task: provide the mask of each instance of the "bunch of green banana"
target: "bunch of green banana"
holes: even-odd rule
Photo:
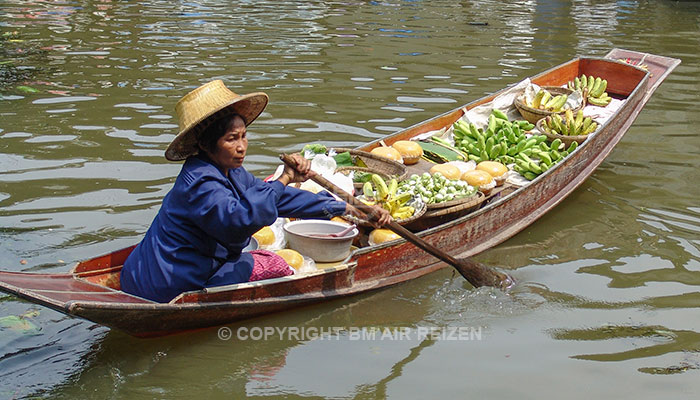
[[[588,103],[598,106],[606,107],[612,99],[606,92],[608,81],[599,77],[587,76],[583,74],[571,81],[569,81],[567,85],[569,89],[580,91],[587,99]]]
[[[532,103],[526,104],[530,107],[547,111],[560,112],[563,108],[568,98],[568,95],[564,94],[552,96],[550,92],[544,89],[540,89],[536,94],[533,99]]]
[[[377,204],[388,210],[394,219],[399,220],[405,219],[411,217],[415,212],[415,208],[406,204],[413,196],[409,193],[398,194],[398,181],[394,178],[391,179],[388,186],[382,177],[376,174],[372,174],[370,181],[366,182],[363,186],[364,204],[373,205]]]
[[[468,123],[460,119],[453,126],[453,134],[455,142],[455,146],[468,154],[468,158],[478,163],[482,161],[493,160],[507,165],[513,163],[517,154],[547,140],[545,135],[527,136],[526,132],[533,129],[534,125],[525,120],[509,121],[506,115],[498,110],[493,110],[486,129],[478,128],[472,123]]]
[[[527,152],[519,153],[515,158],[515,163],[514,170],[529,180],[533,180],[538,176],[546,171],[554,165],[562,160],[577,148],[578,143],[574,141],[567,149],[564,149],[563,142],[559,139],[555,139],[550,145],[544,142]]]
[[[589,117],[584,117],[582,109],[578,111],[575,117],[571,110],[566,110],[563,118],[558,114],[547,116],[544,120],[542,127],[544,129],[549,133],[554,133],[562,135],[570,136],[587,135],[594,132],[599,125]]]

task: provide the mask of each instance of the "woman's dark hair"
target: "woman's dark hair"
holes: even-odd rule
[[[213,154],[216,150],[216,146],[219,139],[234,126],[234,120],[237,116],[241,118],[243,117],[238,114],[230,114],[216,120],[207,127],[205,129],[198,137],[197,141],[199,148]]]

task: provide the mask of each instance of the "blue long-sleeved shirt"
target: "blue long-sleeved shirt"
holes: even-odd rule
[[[329,218],[344,213],[346,203],[334,200],[326,191],[316,194],[284,185],[276,181],[268,183],[256,178],[242,167],[229,170],[228,180],[206,155],[197,155],[187,159],[172,188],[163,201],[162,206],[144,237],[127,259],[121,273],[121,287],[123,291],[159,302],[168,302],[182,292],[201,289],[222,264],[233,262],[240,273],[236,281],[225,283],[238,283],[249,279],[254,260],[250,254],[240,252],[250,243],[250,237],[261,228],[272,224],[279,217],[312,218]]]

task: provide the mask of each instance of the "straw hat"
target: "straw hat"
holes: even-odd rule
[[[268,102],[268,96],[262,91],[241,96],[228,89],[221,80],[214,80],[203,85],[185,95],[175,106],[179,122],[179,132],[165,151],[165,157],[171,161],[179,161],[198,153],[199,149],[197,143],[198,136],[212,123],[219,118],[233,114],[239,114],[244,120],[246,126],[253,122],[265,108]]]

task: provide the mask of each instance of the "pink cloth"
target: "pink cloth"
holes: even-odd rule
[[[256,281],[286,276],[294,274],[294,269],[286,263],[286,261],[280,256],[271,251],[263,250],[255,250],[250,252],[254,260],[254,264],[249,281]]]

